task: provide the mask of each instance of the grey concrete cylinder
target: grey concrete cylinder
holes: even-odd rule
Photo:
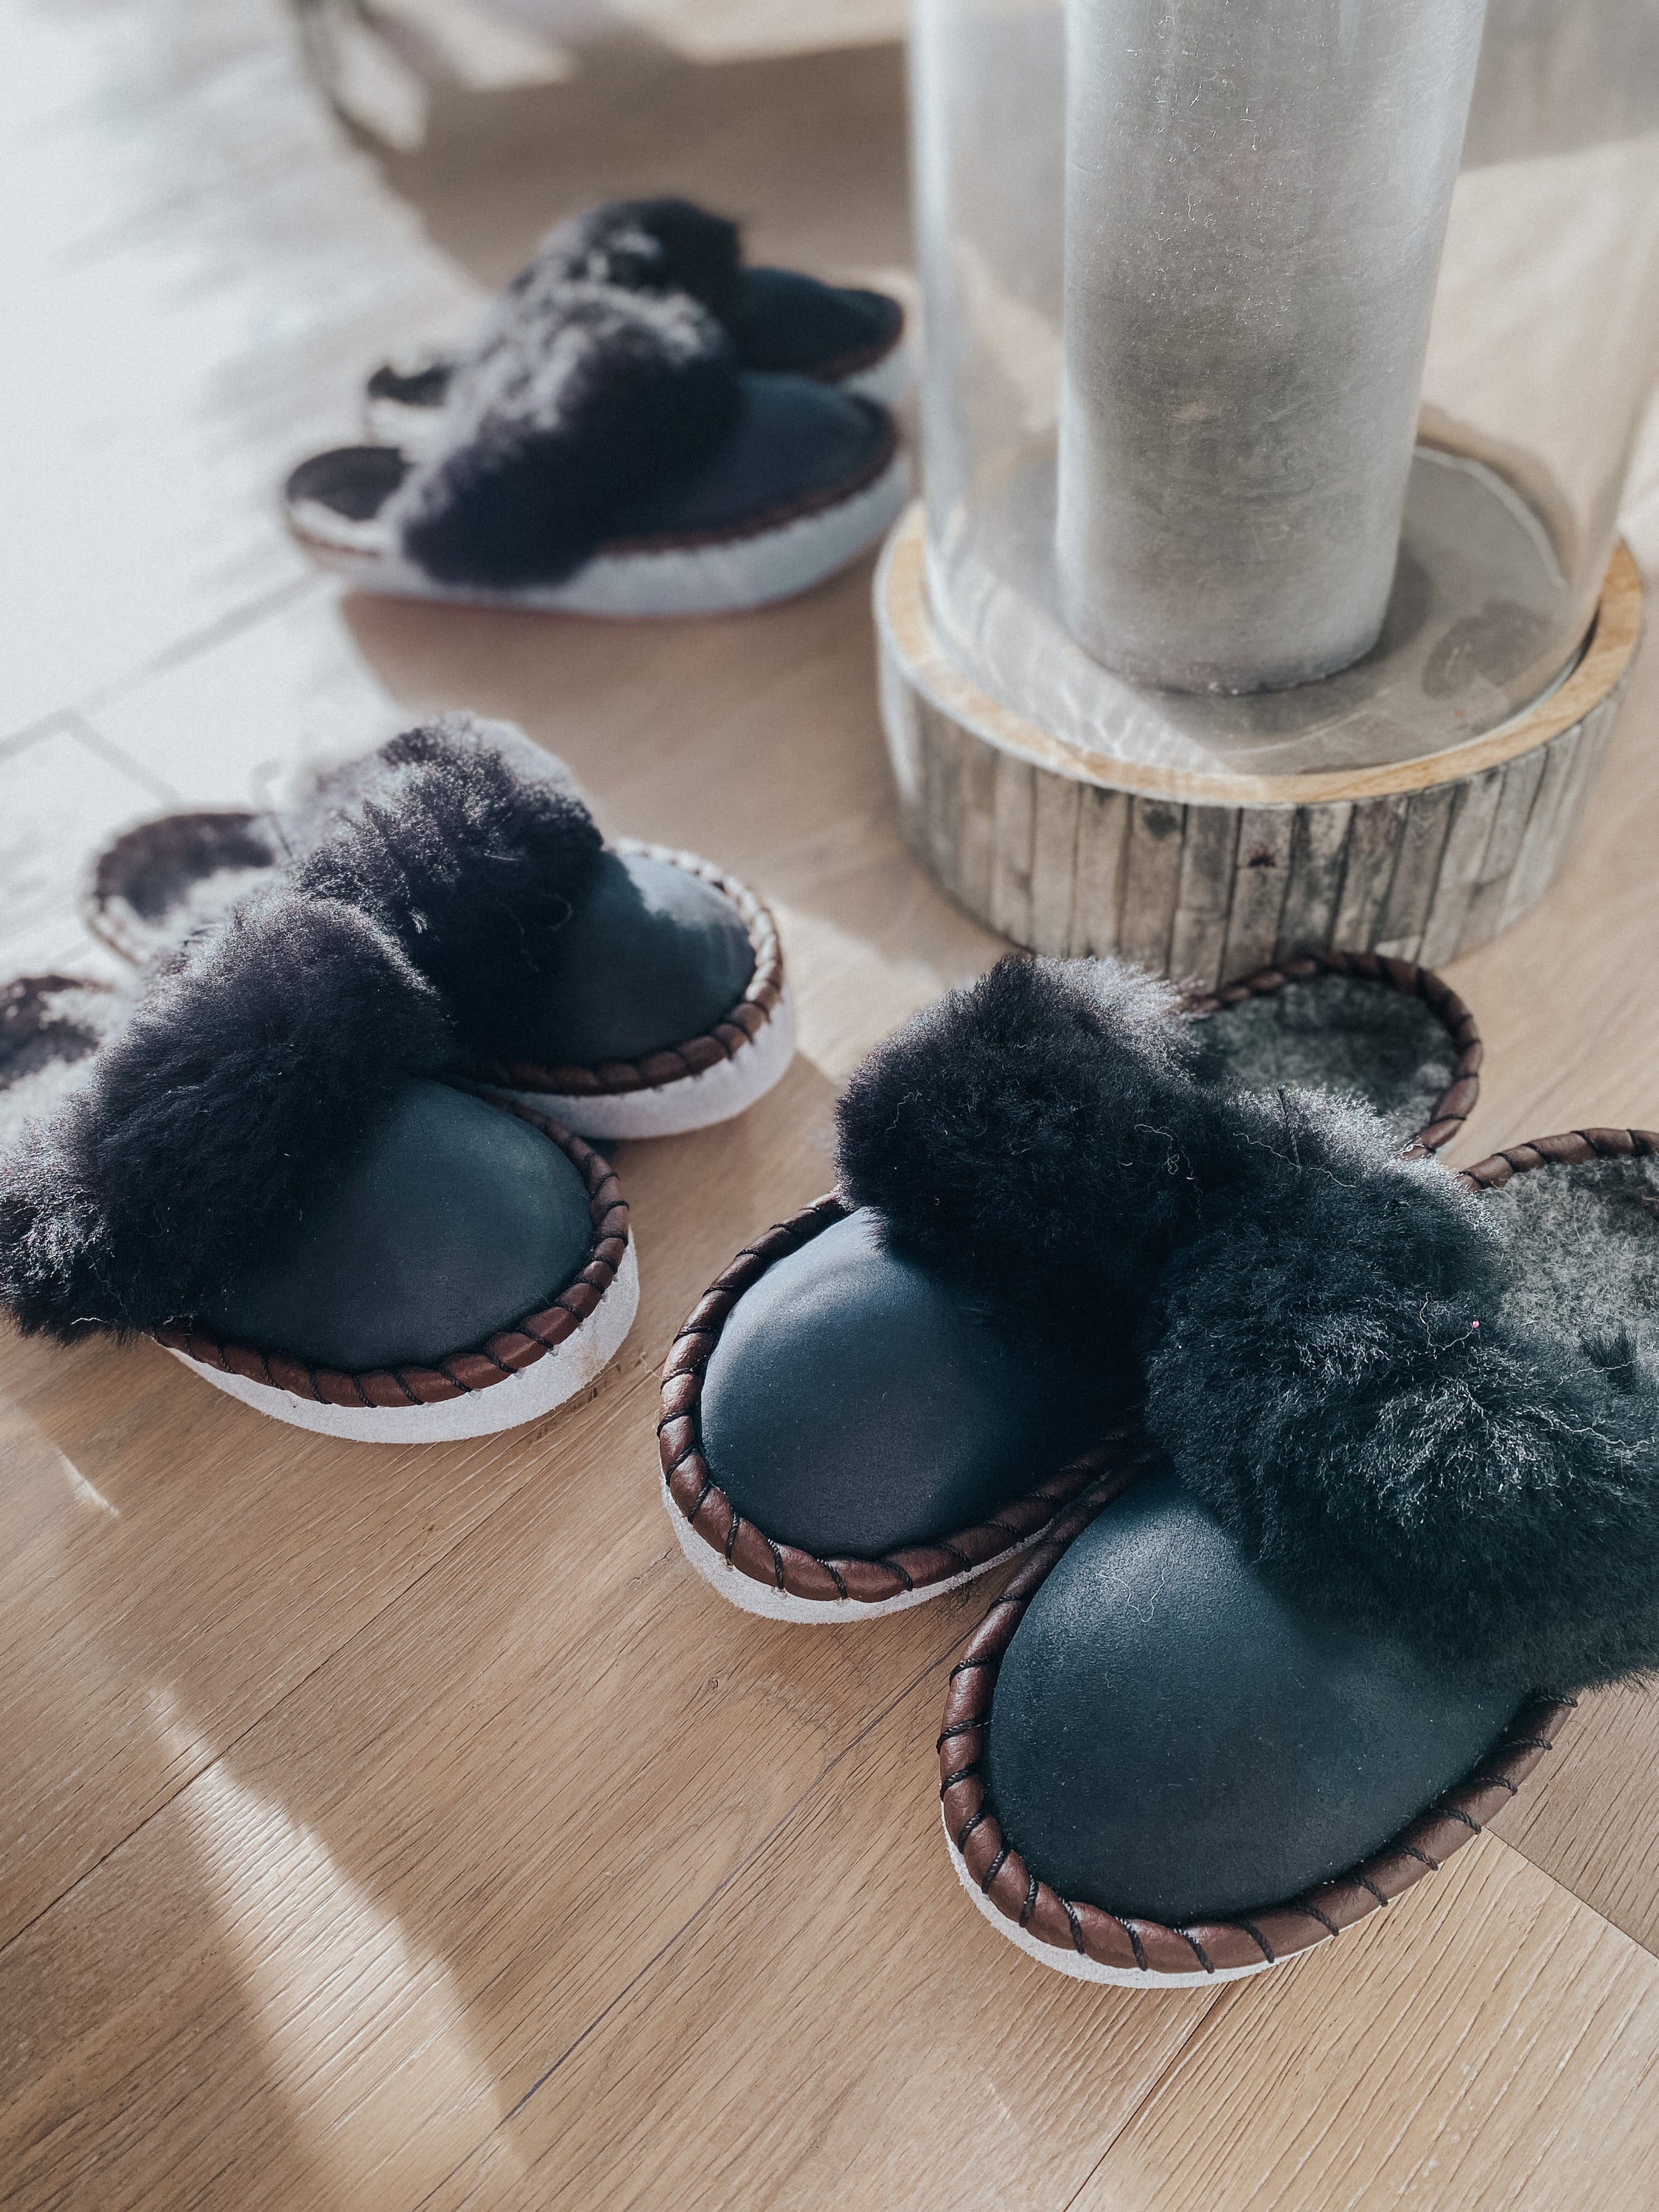
[[[1135,680],[1186,690],[1249,691],[1307,682],[1350,664],[1376,641],[1391,588],[1437,270],[1473,84],[1486,0],[1071,0],[1068,5],[1065,316],[1056,547],[1062,611],[1073,635],[1098,659]]]

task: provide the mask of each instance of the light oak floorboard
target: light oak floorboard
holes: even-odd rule
[[[908,252],[901,66],[894,49],[699,67],[645,49],[599,61],[572,86],[437,96],[427,151],[374,161],[331,125],[299,77],[276,0],[116,0],[94,12],[16,9],[4,153],[11,310],[31,347],[11,440],[32,467],[8,514],[19,562],[0,727],[0,956],[5,969],[100,963],[75,908],[79,869],[109,830],[172,799],[262,805],[295,769],[447,705],[511,715],[569,761],[609,828],[707,852],[775,902],[799,1000],[801,1055],[780,1091],[728,1128],[620,1152],[646,1282],[635,1335],[587,1399],[524,1432],[440,1449],[353,1447],[275,1425],[210,1391],[152,1346],[0,1341],[0,2206],[122,2212],[400,2212],[464,2205],[1255,2206],[1638,2204],[1650,2085],[1659,1929],[1659,1699],[1601,1694],[1491,1838],[1377,1926],[1261,1984],[1152,1998],[1077,1987],[1018,1958],[959,1896],[938,1833],[933,1743],[945,1662],[993,1585],[867,1628],[792,1633],[723,1607],[681,1561],[654,1489],[654,1371],[678,1321],[740,1243],[830,1183],[835,1090],[891,1025],[998,952],[904,850],[876,725],[867,563],[800,602],[739,620],[624,627],[342,598],[288,546],[271,501],[283,467],[313,445],[352,436],[361,374],[387,350],[457,328],[553,218],[611,191],[689,190],[747,216],[757,256],[902,275]],[[1573,860],[1536,913],[1453,971],[1488,1037],[1486,1088],[1457,1157],[1583,1120],[1659,1121],[1652,662],[1638,678]],[[1079,833],[1122,845],[1119,898],[1146,858],[1122,823],[1079,815]]]
[[[1364,2212],[1387,2205],[1502,2208],[1511,2212],[1639,2212],[1652,2203],[1652,2160],[1659,2144],[1659,1963],[1494,1838],[1480,1838],[1431,1886],[1396,1903],[1386,1916],[1263,1980],[1238,1984],[1223,1997],[1151,2099],[1068,2205],[1068,2212]]]

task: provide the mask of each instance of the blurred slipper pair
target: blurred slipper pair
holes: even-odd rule
[[[324,777],[284,814],[170,815],[127,833],[94,866],[89,919],[118,951],[145,963],[130,991],[60,975],[20,978],[0,996],[0,1294],[22,1327],[70,1340],[91,1331],[147,1332],[220,1389],[295,1425],[368,1441],[433,1441],[510,1428],[558,1406],[596,1376],[627,1336],[639,1295],[627,1210],[614,1173],[586,1139],[691,1131],[737,1114],[780,1079],[793,1053],[793,1018],[775,927],[751,892],[696,856],[631,842],[608,847],[562,768],[510,727],[450,716]]]
[[[1434,1869],[1510,1797],[1581,1689],[1659,1660],[1659,1133],[1593,1128],[1516,1147],[1458,1176],[1434,1160],[1474,1103],[1481,1048],[1468,1009],[1426,971],[1371,956],[1329,956],[1268,971],[1197,1004],[1111,963],[1011,962],[920,1016],[864,1065],[840,1106],[840,1188],[741,1253],[694,1311],[666,1363],[660,1432],[665,1503],[691,1565],[733,1603],[782,1620],[848,1621],[920,1604],[1030,1548],[952,1670],[939,1744],[943,1820],[957,1875],[998,1929],[1039,1960],[1081,1978],[1152,1987],[1254,1973],[1330,1939]]]
[[[290,526],[315,557],[369,591],[536,610],[628,617],[723,612],[764,605],[811,587],[879,540],[902,507],[908,479],[887,406],[906,381],[902,308],[882,294],[825,284],[793,271],[743,264],[738,226],[680,199],[610,203],[557,228],[493,304],[470,346],[457,355],[375,370],[364,395],[370,442],[318,453],[292,472],[284,495]]]

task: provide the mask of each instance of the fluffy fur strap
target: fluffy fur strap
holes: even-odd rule
[[[516,746],[503,745],[501,729],[459,714],[407,732],[323,781],[294,823],[293,882],[305,893],[362,907],[447,999],[464,1056],[477,1063],[520,1058],[519,1020],[538,1000],[541,957],[581,895],[603,844],[600,832],[568,782],[544,769],[546,759],[514,732]]]
[[[88,1066],[86,1080],[0,1165],[0,1294],[23,1328],[70,1339],[93,1328],[139,1329],[193,1316],[258,1254],[274,1256],[298,1224],[310,1193],[361,1146],[406,1079],[441,1067],[453,1047],[438,996],[370,920],[357,908],[276,891],[233,910],[216,933],[189,945]]]
[[[1147,1424],[1181,1475],[1276,1583],[1310,1603],[1413,1637],[1459,1670],[1561,1692],[1659,1664],[1659,1399],[1624,1347],[1515,1327],[1503,1314],[1504,1268],[1477,1222],[1465,1233],[1425,1237],[1423,1221],[1379,1204],[1377,1189],[1289,1177],[1269,1210],[1241,1218],[1179,1254],[1160,1285],[1147,1371]]]
[[[1304,1601],[1410,1637],[1451,1666],[1525,1687],[1564,1690],[1659,1663],[1659,1407],[1648,1370],[1618,1349],[1518,1328],[1502,1312],[1510,1267],[1491,1215],[1434,1163],[1402,1164],[1385,1128],[1362,1110],[1311,1092],[1240,1097],[1215,1086],[1167,991],[1109,964],[1014,962],[928,1010],[878,1051],[853,1079],[841,1111],[841,1164],[848,1195],[880,1211],[896,1243],[957,1280],[1008,1329],[1069,1340],[1077,1359],[1098,1366],[1138,1345],[1145,1365],[1147,1425],[1181,1475],[1272,1578]]]
[[[741,240],[738,225],[677,197],[607,202],[557,225],[544,238],[531,261],[499,294],[480,328],[472,352],[483,352],[505,331],[544,325],[561,289],[574,283],[617,287],[626,290],[685,293],[724,322],[735,309],[741,275]]]
[[[688,293],[633,291],[611,284],[568,281],[550,288],[532,313],[528,302],[456,373],[445,405],[440,449],[410,471],[384,510],[408,555],[440,582],[500,589],[562,580],[591,557],[628,503],[651,489],[684,479],[715,450],[736,421],[739,398],[737,366],[728,336],[715,318]]]

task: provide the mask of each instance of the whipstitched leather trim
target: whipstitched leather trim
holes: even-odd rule
[[[1183,1012],[1202,1017],[1231,1009],[1250,999],[1271,996],[1288,985],[1328,974],[1379,982],[1404,996],[1419,997],[1439,1021],[1459,1053],[1451,1082],[1433,1106],[1428,1122],[1403,1148],[1406,1157],[1420,1157],[1440,1150],[1457,1134],[1478,1099],[1483,1046],[1471,1011],[1450,986],[1431,970],[1376,953],[1327,951],[1261,969],[1212,993],[1188,994],[1182,1001]]]
[[[709,1287],[673,1341],[663,1371],[659,1438],[662,1469],[671,1498],[694,1533],[742,1575],[804,1601],[877,1604],[951,1579],[1002,1555],[1033,1537],[1091,1485],[1100,1489],[1103,1468],[1114,1468],[1105,1481],[1113,1496],[1133,1477],[1140,1463],[1118,1470],[1124,1431],[1114,1435],[985,1522],[952,1532],[933,1543],[903,1547],[878,1557],[819,1556],[773,1538],[739,1513],[714,1480],[701,1447],[701,1393],[706,1364],[738,1298],[776,1261],[797,1250],[852,1212],[844,1200],[833,1194],[817,1200],[744,1249]]]
[[[1494,1154],[1468,1168],[1458,1171],[1456,1179],[1473,1192],[1501,1188],[1517,1175],[1549,1166],[1584,1164],[1594,1159],[1659,1154],[1659,1133],[1652,1130],[1589,1127],[1540,1138]]]
[[[446,1356],[437,1363],[348,1372],[313,1366],[289,1354],[222,1340],[186,1324],[170,1324],[149,1332],[160,1344],[208,1365],[316,1402],[339,1406],[399,1408],[445,1402],[488,1389],[532,1366],[576,1333],[614,1283],[629,1241],[628,1208],[614,1171],[597,1151],[559,1124],[518,1103],[488,1098],[483,1102],[522,1120],[555,1142],[582,1174],[588,1194],[593,1237],[586,1264],[552,1302],[473,1347]]]
[[[670,862],[711,885],[736,908],[748,931],[755,967],[741,999],[709,1031],[634,1061],[605,1061],[591,1066],[569,1065],[544,1067],[533,1063],[493,1063],[478,1070],[479,1079],[514,1090],[585,1097],[635,1092],[660,1087],[701,1072],[732,1056],[758,1036],[781,1002],[786,981],[783,956],[775,923],[768,908],[740,882],[695,854],[636,840],[621,840],[612,850]]]
[[[1000,1914],[1037,1942],[1109,1967],[1168,1975],[1272,1964],[1329,1940],[1381,1908],[1440,1866],[1510,1799],[1520,1783],[1555,1741],[1576,1701],[1537,1697],[1521,1710],[1469,1774],[1353,1869],[1285,1902],[1249,1914],[1176,1926],[1065,1898],[1041,1878],[1005,1837],[981,1771],[1000,1665],[1032,1599],[1071,1542],[1118,1493],[1110,1484],[1091,1490],[1066,1513],[1014,1573],[951,1668],[939,1745],[942,1802],[948,1830],[972,1878]]]
[[[603,540],[590,558],[622,557],[715,547],[753,539],[844,503],[878,481],[892,465],[899,440],[896,423],[887,410],[857,395],[849,395],[852,404],[865,410],[874,420],[877,439],[870,454],[843,477],[718,526]]]

